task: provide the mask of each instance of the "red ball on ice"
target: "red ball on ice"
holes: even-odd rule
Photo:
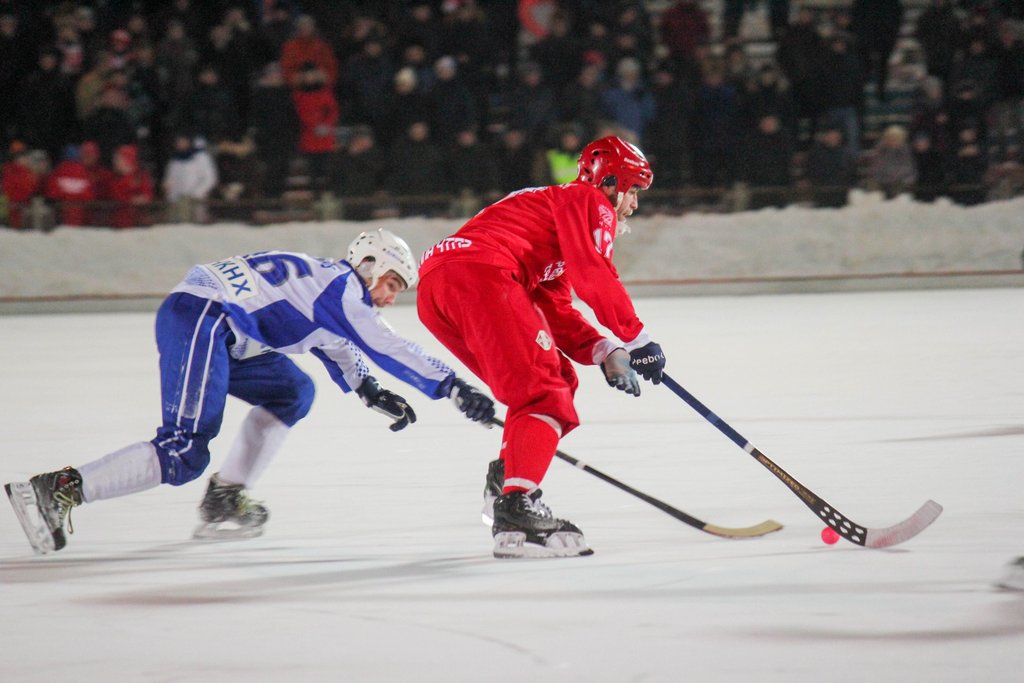
[[[835,544],[839,540],[840,536],[833,528],[829,527],[824,527],[820,535],[823,542],[830,545]]]

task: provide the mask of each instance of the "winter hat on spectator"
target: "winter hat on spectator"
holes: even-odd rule
[[[439,73],[445,71],[455,72],[457,68],[456,60],[452,57],[447,55],[439,58],[434,65],[435,73]]]
[[[138,169],[138,147],[135,145],[121,145],[114,152],[115,165],[121,162],[132,174]]]
[[[417,83],[417,77],[415,71],[412,67],[403,67],[394,75],[394,82],[399,85],[404,85],[410,87],[415,87]]]
[[[80,154],[82,161],[88,165],[94,164],[98,162],[100,157],[100,147],[96,141],[88,140],[82,143],[80,147]]]
[[[126,49],[130,46],[132,39],[131,33],[124,29],[116,29],[110,33],[110,42],[112,47],[116,50],[122,51]]]

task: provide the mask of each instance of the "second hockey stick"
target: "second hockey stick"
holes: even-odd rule
[[[840,535],[855,544],[873,548],[884,548],[904,542],[919,534],[939,516],[943,508],[933,500],[929,500],[908,518],[890,527],[878,529],[864,527],[855,523],[803,485],[782,468],[756,448],[740,434],[669,376],[663,373],[662,382],[703,417],[788,486],[801,501]]]
[[[784,526],[773,520],[768,520],[753,526],[737,528],[724,527],[707,523],[632,487],[557,449],[555,455],[562,460],[638,498],[682,522],[706,533],[725,538],[737,539],[758,537],[781,530]],[[490,422],[504,428],[504,421],[494,417]]]

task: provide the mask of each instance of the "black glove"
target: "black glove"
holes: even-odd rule
[[[416,414],[404,398],[392,392],[382,388],[375,378],[371,376],[367,376],[356,392],[366,406],[391,418],[394,423],[388,428],[394,432],[400,431],[410,424],[416,421]]]
[[[650,342],[644,346],[630,352],[631,359],[630,363],[631,367],[645,379],[656,384],[660,384],[666,361],[665,356],[659,344]]]
[[[468,418],[477,422],[489,423],[495,417],[495,410],[493,400],[456,376],[453,380],[449,396],[461,412],[465,413]]]
[[[640,396],[640,387],[636,372],[631,368],[631,356],[624,348],[617,348],[607,356],[600,365],[608,385],[633,396]]]

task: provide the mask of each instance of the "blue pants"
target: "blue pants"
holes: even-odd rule
[[[156,339],[160,357],[161,395],[163,423],[153,441],[161,466],[163,483],[181,485],[198,477],[210,463],[208,443],[220,432],[227,395],[234,396],[252,405],[264,407],[290,428],[308,413],[314,397],[313,381],[283,354],[268,353],[241,361],[233,359],[228,351],[235,338],[226,321],[227,315],[220,303],[184,293],[173,293],[163,302],[156,317]]]

